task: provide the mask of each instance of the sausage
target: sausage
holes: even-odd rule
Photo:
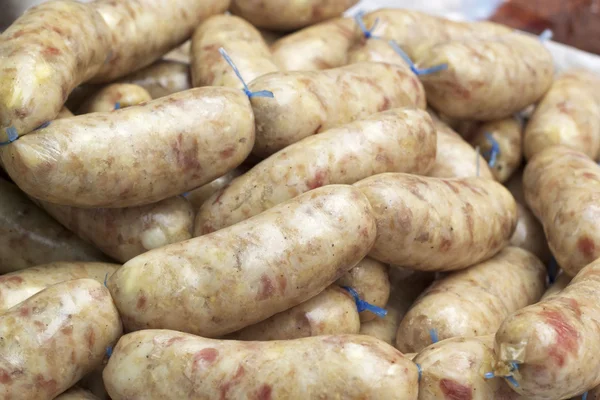
[[[525,156],[529,159],[546,148],[555,145],[562,145],[584,153],[593,159],[597,159],[600,154],[600,97],[597,92],[600,88],[600,77],[584,70],[570,70],[558,76],[535,110],[525,132],[524,143]]]
[[[224,86],[242,89],[244,86],[231,67],[219,52],[219,48],[224,48],[239,70],[245,82],[250,82],[256,78],[271,72],[278,71],[278,67],[273,62],[270,50],[264,41],[259,31],[249,23],[239,17],[228,15],[217,15],[209,18],[196,29],[192,38],[191,56],[191,71],[193,86]]]
[[[190,203],[184,198],[178,196],[163,200],[153,204],[126,208],[81,208],[58,205],[46,202],[38,202],[48,213],[63,225],[86,241],[92,243],[99,249],[112,258],[123,263],[149,250],[190,239],[193,235],[194,225],[194,211]]]
[[[86,100],[78,110],[78,114],[83,114],[95,112],[109,112],[120,108],[124,108],[144,102],[152,100],[151,95],[142,87],[134,84],[116,83],[107,86],[103,88]]]
[[[62,107],[59,113],[56,117],[55,119],[57,119],[73,117],[75,115],[66,107]]]
[[[94,396],[91,392],[77,387],[74,387],[55,398],[55,400],[98,400],[98,397]]]
[[[504,118],[523,109],[539,100],[552,84],[554,70],[552,56],[539,40],[520,33],[512,33],[493,38],[478,38],[440,43],[421,52],[415,60],[420,68],[428,68],[444,64],[448,65],[447,70],[420,76],[427,94],[427,100],[432,107],[450,117],[488,121]]]
[[[522,124],[515,118],[511,117],[495,121],[484,123],[479,126],[469,141],[474,147],[479,146],[490,167],[495,179],[500,182],[504,182],[508,180],[513,173],[520,167],[523,156],[522,153]],[[492,152],[494,145],[497,145],[498,152],[494,160]]]
[[[390,295],[390,283],[388,275],[388,266],[382,263],[367,257],[362,260],[353,268],[337,280],[336,284],[342,287],[350,287],[356,291],[361,299],[373,305],[380,307],[385,307]],[[360,322],[366,322],[374,319],[378,316],[366,310],[360,314]]]
[[[227,339],[256,341],[284,340],[323,335],[342,334],[358,334],[361,324],[355,301],[342,289],[333,285],[309,300],[258,323],[226,336]]]
[[[378,39],[360,41],[353,45],[348,52],[348,64],[363,62],[377,62],[394,64],[403,67],[408,71],[411,71],[410,66],[394,49],[387,41]]]
[[[186,41],[181,45],[172,50],[163,56],[161,60],[174,61],[181,63],[190,64],[191,60],[191,39]]]
[[[419,383],[419,400],[456,399],[485,400],[526,400],[510,389],[509,384],[499,377],[486,379],[484,375],[492,370],[495,357],[493,335],[467,338],[461,337],[447,339],[431,345],[420,352],[413,360],[420,366],[422,373]]]
[[[539,153],[528,163],[523,176],[523,184],[526,200],[533,213],[542,223],[550,249],[559,265],[568,275],[575,276],[580,269],[600,256],[600,227],[596,221],[600,219],[600,211],[597,206],[597,198],[600,191],[600,167],[584,154],[561,146],[554,146]]]
[[[101,283],[103,283],[107,276],[115,272],[119,265],[106,263],[92,262],[57,262],[33,267],[0,276],[0,314],[46,288],[57,283],[77,279],[93,279]]]
[[[417,400],[418,372],[415,364],[389,345],[368,336],[350,335],[320,336],[293,340],[260,342],[248,342],[213,340],[178,332],[162,330],[147,330],[129,334],[121,338],[104,372],[104,381],[112,400],[121,400],[132,398],[191,399],[279,399],[300,400],[321,398]]]
[[[102,375],[105,365],[100,366],[102,367],[97,368],[93,371],[84,376],[76,385],[90,392],[100,400],[111,400],[107,393],[103,382]]]
[[[138,71],[132,73],[120,79],[118,82],[135,84],[146,89],[153,99],[155,99],[190,89],[191,87],[190,69],[188,64],[169,60],[160,60]]]
[[[85,374],[100,366],[105,356],[106,348],[113,345],[121,335],[122,328],[119,316],[108,291],[101,283],[90,279],[80,279],[59,283],[49,287],[0,315],[0,378],[0,394],[4,400],[31,399],[52,399],[72,386]]]
[[[129,261],[110,278],[108,285],[128,331],[150,328],[175,329],[209,337],[224,335],[256,323],[314,297],[357,264],[370,249],[375,238],[375,222],[369,202],[357,189],[346,185],[332,185],[311,191],[248,220],[207,235],[147,252]]]
[[[204,202],[214,194],[231,183],[236,178],[242,175],[248,171],[248,168],[244,165],[242,165],[230,171],[224,175],[198,188],[193,190],[183,196],[190,202],[196,212],[201,207]]]
[[[257,27],[277,31],[293,31],[338,16],[358,2],[358,0],[314,0],[290,2],[282,2],[278,0],[233,0],[230,8],[231,12],[242,17]]]
[[[542,297],[542,300],[548,297],[556,294],[561,292],[571,281],[572,277],[564,273],[560,273],[557,277],[554,283],[549,286]]]
[[[354,186],[360,189],[370,201],[377,221],[377,241],[368,256],[380,261],[418,270],[431,271],[448,271],[462,269],[492,257],[508,244],[516,226],[517,214],[515,202],[509,192],[501,185],[493,181],[479,178],[447,179],[434,178],[398,173],[387,173],[374,176],[357,182]]]
[[[0,156],[11,178],[28,194],[43,201],[78,207],[128,207],[153,203],[183,193],[213,180],[239,165],[249,153],[254,141],[254,120],[247,96],[237,89],[208,87],[195,89],[165,97],[145,104],[107,113],[96,113],[55,121],[35,134],[24,137],[8,146],[0,147]]]
[[[96,0],[90,5],[101,14],[111,31],[110,40],[111,55],[91,81],[95,83],[101,83],[110,82],[127,74],[151,64],[163,55],[176,47],[192,36],[194,29],[209,16],[222,13],[227,10],[230,0],[115,0]]]
[[[409,108],[391,110],[315,135],[309,136],[269,157],[216,193],[202,205],[196,217],[196,235],[204,234],[226,227],[260,213],[275,205],[312,189],[329,184],[351,184],[375,174],[386,172],[400,172],[425,173],[434,163],[436,152],[435,132],[429,116],[423,111]]]
[[[409,106],[425,109],[425,96],[419,80],[416,76],[395,65],[378,63],[359,63],[344,67],[322,71],[286,72],[268,74],[253,81],[249,86],[251,91],[268,90],[274,93],[274,98],[253,97],[251,101],[256,121],[256,142],[253,153],[264,158],[306,137],[358,119],[364,118],[372,114],[394,108]]]
[[[301,30],[283,37],[275,42],[271,47],[274,62],[283,71],[311,71],[335,68],[348,64],[348,51],[355,41],[360,39],[362,33],[354,20],[350,18],[337,18]]]
[[[61,0],[48,2],[31,8],[0,35],[0,58],[2,62],[0,69],[0,143],[9,140],[7,128],[14,127],[18,135],[27,134],[42,124],[55,118],[72,90],[78,85],[94,76],[101,67],[109,52],[109,42],[110,32],[100,15],[87,5],[74,1]]]
[[[535,255],[546,265],[547,265],[552,256],[541,224],[528,208],[519,203],[516,203],[518,215],[517,226],[510,240],[510,245],[513,246],[522,248],[529,251]]]
[[[58,261],[101,261],[106,258],[101,252],[77,237],[54,220],[38,207],[14,185],[0,178],[0,249],[0,274],[16,271],[49,262]]]
[[[539,300],[545,291],[546,275],[545,266],[532,254],[522,249],[508,246],[494,257],[465,270],[456,272],[433,283],[413,305],[401,322],[397,334],[397,348],[403,352],[419,351],[431,344],[430,330],[435,329],[440,340],[455,337],[470,337],[494,334],[502,322],[509,314]]]
[[[495,347],[498,360],[493,372],[500,376],[512,376],[519,385],[514,390],[528,399],[535,400],[565,399],[582,393],[600,384],[600,355],[597,350],[600,346],[600,287],[600,262],[596,261],[582,269],[566,288],[556,295],[547,297],[542,301],[513,313],[504,320],[495,336]],[[512,371],[510,366],[514,361],[518,367]]]

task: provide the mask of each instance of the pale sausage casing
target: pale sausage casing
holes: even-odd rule
[[[369,256],[378,260],[413,269],[431,271],[446,271],[462,269],[491,257],[507,245],[517,223],[517,212],[514,200],[508,191],[501,185],[491,180],[479,178],[447,179],[434,178],[398,173],[386,173],[367,178],[355,184],[369,199],[377,220],[377,240]]]
[[[125,335],[117,345],[104,372],[104,381],[112,400],[161,398],[165,400],[254,399],[286,399],[295,400],[340,398],[347,399],[364,399],[417,400],[418,372],[415,364],[388,344],[367,336],[352,335],[322,336],[285,341],[251,342],[213,340],[178,332],[163,330],[146,330]]]
[[[547,265],[552,256],[541,224],[529,209],[525,206],[517,202],[518,219],[516,228],[510,240],[510,245],[522,248],[531,252],[535,255],[546,265]]]
[[[344,185],[331,185],[311,191],[248,220],[210,234],[148,252],[129,261],[109,279],[108,285],[119,309],[126,328],[132,330],[155,328],[175,329],[210,337],[226,334],[256,323],[305,301],[316,295],[357,264],[370,249],[375,238],[375,223],[369,202],[356,188]]]
[[[230,171],[224,175],[208,183],[183,195],[191,204],[196,211],[203,205],[205,201],[215,193],[227,186],[233,180],[243,174],[249,169],[246,166],[243,165]]]
[[[393,108],[409,106],[425,109],[425,97],[423,88],[417,76],[396,65],[379,63],[358,63],[340,68],[321,71],[307,71],[272,73],[256,79],[249,86],[252,91],[267,90],[273,92],[275,98],[265,98],[255,97],[251,99],[256,121],[257,136],[254,154],[264,157],[306,137],[355,120],[367,117],[372,114]]]
[[[562,146],[553,146],[539,153],[528,163],[523,176],[523,184],[526,200],[532,211],[539,219],[544,227],[549,246],[559,265],[568,274],[574,277],[580,269],[600,256],[600,210],[597,203],[600,198],[600,167],[584,154]]]
[[[47,127],[20,139],[8,146],[0,147],[0,156],[11,178],[28,194],[38,199],[58,204],[80,207],[127,207],[153,203],[185,192],[217,178],[241,163],[249,153],[254,141],[254,123],[252,111],[247,96],[241,91],[229,88],[206,87],[185,91],[147,103],[107,113],[96,113],[54,121]]]
[[[0,143],[8,140],[6,129],[13,126],[19,135],[27,134],[37,127],[55,118],[72,90],[78,85],[94,76],[105,61],[109,53],[110,31],[100,15],[89,6],[78,2],[61,0],[48,2],[31,8],[0,35],[0,58],[2,62],[0,69]]]
[[[600,262],[596,261],[583,268],[564,290],[537,303],[514,313],[505,319],[496,335],[495,347],[498,359],[495,371],[497,376],[512,375],[518,383],[514,390],[531,400],[542,400],[565,399],[582,393],[600,384],[600,304]],[[514,360],[519,368],[511,370],[510,365]]]
[[[0,378],[0,394],[4,400],[17,400],[21,399],[36,400],[52,399],[72,386],[84,375],[102,364],[108,346],[113,346],[122,333],[121,321],[107,289],[99,282],[89,279],[79,279],[56,284],[42,291],[0,315]]]
[[[98,250],[85,242],[59,224],[36,205],[22,192],[14,185],[0,178],[0,250],[0,274],[19,270],[49,262],[60,261],[100,261],[105,259],[104,255]]]
[[[127,83],[115,83],[104,87],[87,99],[77,111],[78,114],[83,114],[95,112],[109,112],[120,108],[124,108],[144,102],[152,100],[151,96],[146,89],[140,86]]]
[[[32,296],[50,286],[65,281],[77,279],[93,279],[101,283],[116,270],[120,266],[116,264],[89,262],[56,262],[29,268],[24,270],[3,275],[0,276],[0,313],[8,309]]]
[[[160,60],[147,67],[121,78],[118,82],[135,84],[146,89],[153,99],[155,99],[190,89],[191,87],[190,69],[188,64],[169,60]]]
[[[196,217],[196,234],[204,234],[226,227],[260,213],[282,202],[318,187],[331,184],[351,184],[370,176],[385,172],[408,172],[418,174],[425,174],[433,164],[436,154],[436,134],[427,112],[409,108],[389,110],[304,139],[287,147],[263,161],[216,193],[202,205]]]
[[[399,327],[397,337],[397,347],[404,352],[419,351],[431,343],[430,330],[435,329],[440,340],[455,337],[472,337],[495,333],[506,316],[515,311],[539,300],[545,291],[546,273],[545,266],[532,254],[522,249],[508,246],[493,258],[462,271],[457,272],[437,281],[425,291],[404,317]]]
[[[192,58],[191,69],[193,85],[197,87],[202,86],[224,86],[242,89],[244,86],[232,68],[220,53],[218,49],[223,48],[231,58],[245,82],[249,83],[256,78],[271,72],[279,71],[273,61],[270,50],[258,30],[249,23],[239,17],[228,15],[215,15],[204,22],[194,31],[191,50]]]

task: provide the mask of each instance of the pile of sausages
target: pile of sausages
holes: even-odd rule
[[[575,398],[600,399],[600,224],[600,92],[600,77],[581,69],[556,74],[543,40],[491,22],[457,23],[411,10],[385,9],[354,17],[341,16],[357,0],[96,0],[85,4],[70,0],[53,0],[30,9],[0,36],[0,400],[100,399],[127,400],[239,399],[558,400]]]

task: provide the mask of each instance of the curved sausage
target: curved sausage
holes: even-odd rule
[[[107,289],[99,282],[89,279],[79,279],[60,283],[49,287],[0,315],[0,395],[6,400],[29,399],[33,400],[52,399],[72,386],[86,373],[101,365],[105,356],[106,348],[115,344],[122,332],[121,321]]]
[[[150,251],[129,261],[109,279],[108,285],[119,309],[126,328],[132,330],[151,328],[175,329],[209,337],[226,334],[256,323],[294,306],[315,296],[358,263],[370,249],[375,238],[375,221],[368,201],[356,188],[344,185],[331,185],[311,191],[248,220],[204,236]]]
[[[152,100],[151,95],[143,87],[133,84],[117,83],[106,86],[87,99],[77,111],[78,114],[83,114],[97,112],[109,112],[120,108],[124,108],[144,102]]]
[[[0,69],[0,143],[9,140],[7,128],[14,127],[18,135],[27,134],[42,124],[54,119],[67,99],[70,92],[78,85],[94,76],[104,63],[109,53],[110,31],[100,15],[89,6],[75,1],[60,0],[47,2],[31,8],[0,35],[0,58],[2,62]]]
[[[351,184],[370,176],[385,172],[398,172],[425,173],[433,164],[436,152],[435,133],[429,117],[424,111],[413,109],[394,109],[306,138],[287,147],[263,161],[216,193],[202,205],[196,217],[196,235],[204,234],[226,227],[260,213],[280,203],[312,189],[329,184]]]
[[[357,182],[354,186],[360,189],[370,201],[377,219],[377,239],[369,256],[380,261],[418,270],[431,271],[448,271],[462,269],[490,258],[507,245],[514,231],[517,220],[516,204],[510,193],[501,185],[493,181],[479,178],[449,179],[434,178],[398,173],[387,173],[374,176]]]
[[[224,86],[242,89],[244,86],[231,67],[219,52],[219,48],[224,48],[239,70],[245,82],[249,83],[255,79],[268,73],[278,71],[278,67],[273,62],[270,49],[264,41],[259,31],[249,23],[239,17],[228,15],[217,15],[209,18],[196,29],[192,38],[191,56],[191,71],[193,86]]]
[[[191,60],[191,39],[186,41],[181,45],[172,50],[163,56],[161,60],[170,61],[174,61],[186,64],[190,64]]]
[[[420,81],[416,76],[395,65],[378,63],[360,63],[339,68],[321,71],[288,72],[274,73],[258,78],[249,85],[252,91],[269,90],[274,94],[274,98],[252,98],[251,101],[256,121],[257,132],[256,143],[252,153],[264,157],[270,155],[306,137],[388,109],[409,106],[425,109],[425,97]]]
[[[389,345],[368,336],[352,335],[322,336],[292,340],[261,342],[248,342],[213,340],[178,332],[162,330],[147,330],[129,334],[120,339],[104,372],[104,381],[112,400],[124,400],[130,398],[159,398],[167,400],[234,399],[279,399],[300,400],[320,398],[366,399],[417,400],[418,372],[415,364]]]
[[[535,255],[546,265],[547,265],[552,256],[542,227],[540,223],[530,210],[521,204],[516,202],[518,215],[517,226],[510,240],[510,245],[513,246],[522,248],[529,251]]]
[[[49,126],[0,149],[0,156],[11,178],[28,194],[43,201],[78,207],[128,207],[153,203],[182,193],[211,181],[239,165],[250,152],[254,139],[254,123],[252,111],[247,96],[237,89],[208,87],[195,89],[165,97],[145,104],[107,113],[96,113],[53,121]]]
[[[155,99],[166,96],[192,88],[191,82],[189,65],[179,62],[167,60],[160,60],[140,70],[132,73],[120,79],[118,82],[135,84],[146,89],[153,99]]]
[[[37,265],[57,261],[101,261],[106,258],[100,251],[85,242],[63,227],[37,206],[13,184],[0,178],[0,249],[0,274],[20,270]]]

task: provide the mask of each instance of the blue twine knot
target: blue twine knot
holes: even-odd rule
[[[497,161],[497,158],[500,154],[500,149],[499,144],[496,140],[491,133],[487,132],[485,134],[486,140],[490,143],[492,147],[491,148],[487,153],[486,151],[486,158],[489,158],[488,165],[492,168],[496,165]]]
[[[367,29],[366,26],[363,21],[364,11],[359,11],[355,16],[355,20],[363,33],[365,38],[367,39],[376,38],[376,39],[380,37],[373,35],[373,33],[377,27],[379,23],[379,18],[376,18],[371,28],[372,29]]]
[[[114,108],[114,110],[118,110],[122,107],[121,106],[120,102],[116,102]]]
[[[8,140],[4,142],[0,142],[0,146],[8,145],[9,144],[15,141],[19,138],[19,136],[15,127],[13,126],[12,126],[5,129],[6,135],[7,133]]]
[[[225,49],[222,47],[218,49],[220,53],[226,61],[232,68],[234,72],[243,85],[244,86],[243,91],[249,98],[256,97],[274,98],[274,94],[270,91],[265,90],[254,92],[250,91],[246,83],[242,77],[240,72],[227,53]]]
[[[365,311],[369,311],[381,318],[385,317],[387,314],[387,310],[371,304],[361,299],[357,292],[353,288],[346,286],[342,288],[346,290],[351,294],[354,299],[359,313]]]
[[[112,346],[108,346],[106,349],[106,355],[109,359],[112,356],[113,350]]]
[[[586,391],[582,396],[582,400],[587,400],[588,392]]]
[[[434,328],[433,328],[429,330],[430,337],[433,344],[439,342],[439,338],[437,330]]]
[[[415,363],[417,367],[418,371],[418,381],[420,382],[422,375],[422,369],[419,363]]]
[[[515,387],[518,388],[519,384],[515,378],[511,375],[507,375],[502,378],[504,378]],[[518,370],[518,363],[514,361],[510,362],[511,367],[510,371],[512,372],[513,371]],[[497,376],[493,372],[489,372],[484,374],[484,378],[487,379],[491,379]]]
[[[410,58],[401,48],[394,40],[389,40],[388,43],[394,50],[398,55],[402,57],[404,61],[408,64],[411,70],[414,74],[418,76],[430,74],[444,70],[448,69],[448,64],[441,64],[437,66],[429,67],[431,68],[421,69],[417,68],[413,62]]]

